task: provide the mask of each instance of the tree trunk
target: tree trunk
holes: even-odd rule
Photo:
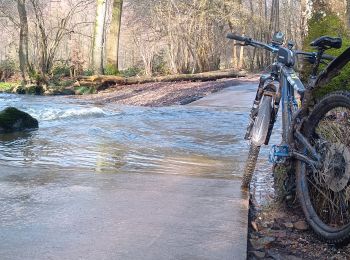
[[[95,24],[94,36],[93,53],[93,69],[95,74],[103,74],[104,72],[104,58],[105,36],[105,26],[106,15],[107,5],[107,0],[97,0],[97,6]]]
[[[346,9],[346,17],[347,27],[350,28],[350,0],[345,1],[347,2]]]
[[[23,82],[23,84],[26,84],[28,77],[29,62],[28,61],[28,24],[26,8],[25,4],[25,0],[17,0],[17,5],[20,21],[20,30],[19,51],[19,55],[20,69]]]
[[[307,30],[307,20],[308,15],[307,11],[308,7],[308,0],[301,0],[301,11],[300,18],[301,16],[300,25],[300,36],[302,40],[302,41],[306,38]]]
[[[166,82],[189,81],[212,81],[220,79],[229,78],[245,77],[248,74],[244,71],[238,71],[228,69],[230,70],[225,70],[208,72],[195,74],[182,74],[172,75],[157,77],[131,77],[127,78],[118,76],[92,76],[88,77],[82,76],[77,79],[81,85],[87,86],[91,86],[116,85],[114,84],[122,85],[141,84],[145,83],[158,82]]]
[[[109,34],[107,38],[107,63],[113,66],[118,72],[118,60],[119,44],[121,21],[122,14],[123,0],[113,0],[112,13],[112,17]]]

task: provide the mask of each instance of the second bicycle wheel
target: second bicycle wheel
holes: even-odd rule
[[[346,92],[335,92],[325,97],[314,109],[307,121],[303,129],[303,133],[316,150],[321,157],[322,166],[315,171],[304,162],[298,161],[296,169],[297,187],[297,191],[298,197],[308,222],[317,235],[322,239],[330,243],[340,244],[350,240],[350,94]]]

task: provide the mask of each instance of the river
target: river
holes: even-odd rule
[[[158,108],[120,106],[112,104],[96,105],[72,98],[64,97],[47,97],[0,94],[0,110],[11,105],[29,113],[39,120],[39,129],[30,132],[0,135],[0,224],[2,234],[0,250],[8,250],[6,256],[10,259],[21,259],[22,255],[14,254],[13,249],[19,246],[31,251],[33,247],[30,236],[40,240],[48,240],[49,230],[43,235],[43,230],[73,218],[85,219],[78,209],[95,210],[90,205],[96,203],[105,211],[110,205],[96,202],[96,190],[102,191],[99,199],[108,200],[106,194],[118,188],[125,191],[123,185],[117,183],[123,180],[127,183],[131,181],[126,176],[139,176],[136,182],[144,182],[146,187],[159,185],[160,190],[164,186],[170,185],[165,179],[174,182],[171,176],[185,177],[190,176],[198,179],[198,185],[208,185],[206,180],[223,180],[221,184],[215,181],[215,187],[213,191],[192,187],[196,181],[183,185],[186,195],[189,189],[200,194],[190,194],[186,200],[199,199],[205,194],[214,198],[220,194],[217,189],[230,186],[230,180],[238,182],[242,175],[246,155],[249,147],[243,138],[248,120],[249,106],[254,95],[255,85],[251,84],[243,87],[234,87],[239,97],[240,91],[248,98],[245,102],[237,98],[234,105],[212,106],[204,104]],[[254,182],[255,198],[262,204],[273,194],[271,169],[271,165],[267,162],[268,148],[263,148],[261,154]],[[215,216],[222,214],[225,206],[224,197],[218,197],[218,211]],[[220,233],[228,232],[232,235],[227,227],[221,226]],[[123,204],[122,210],[127,215],[130,208]],[[156,175],[163,176],[161,183],[154,180]],[[96,230],[91,230],[89,237],[96,236]],[[276,134],[271,142],[275,144],[278,138]],[[77,257],[73,248],[69,255]],[[233,205],[228,199],[227,210]],[[52,250],[45,247],[40,253]],[[36,224],[39,220],[45,228]],[[143,229],[139,234],[148,234]],[[59,211],[61,218],[56,219]],[[198,233],[196,237],[204,238]],[[153,194],[146,191],[147,196]],[[94,211],[90,216],[97,215]],[[139,199],[138,203],[145,204]],[[208,207],[214,206],[209,202]],[[115,176],[119,176],[117,182]]]
[[[0,95],[0,109],[10,106],[16,107],[30,114],[39,120],[40,130],[25,133],[4,135],[0,136],[0,165],[19,167],[19,171],[24,171],[28,168],[71,169],[72,173],[76,169],[96,174],[109,173],[117,174],[131,172],[141,173],[186,174],[209,177],[232,178],[239,177],[242,170],[242,153],[246,148],[245,143],[241,141],[242,131],[247,122],[246,112],[190,107],[183,106],[162,108],[128,107],[110,105],[100,106],[91,105],[80,101],[63,97],[44,97],[30,96]]]

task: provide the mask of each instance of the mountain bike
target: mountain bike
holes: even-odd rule
[[[331,81],[350,60],[350,48],[336,58],[326,54],[325,51],[332,48],[341,48],[342,39],[323,36],[315,40],[311,44],[317,51],[309,52],[294,50],[294,44],[289,41],[288,46],[283,46],[283,34],[279,33],[275,35],[271,44],[263,43],[250,38],[233,34],[228,34],[228,38],[240,42],[244,45],[265,49],[275,55],[275,60],[271,65],[268,73],[261,75],[255,99],[250,114],[250,120],[245,137],[250,143],[248,158],[246,162],[242,184],[242,188],[248,188],[254,171],[261,145],[268,145],[281,105],[282,135],[282,140],[281,144],[273,146],[270,153],[270,161],[277,164],[288,162],[291,166],[294,176],[297,196],[309,225],[319,237],[327,242],[338,244],[348,242],[350,238],[350,93],[343,91],[334,92],[327,95],[321,100],[315,102],[314,92]],[[303,84],[295,71],[296,57],[302,57],[309,62],[312,66],[308,84]],[[325,63],[326,67],[320,74],[319,70],[322,63]]]

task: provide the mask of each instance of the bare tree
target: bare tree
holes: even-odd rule
[[[119,45],[120,31],[121,25],[121,21],[123,5],[123,0],[113,0],[112,5],[112,16],[109,30],[109,34],[107,36],[107,44],[106,48],[107,64],[114,67],[115,70],[118,70],[118,63]]]
[[[75,3],[70,5],[69,9],[63,15],[52,28],[47,29],[46,23],[45,16],[43,11],[45,3],[40,0],[30,0],[32,5],[35,18],[35,24],[38,29],[38,33],[40,41],[40,71],[43,77],[46,77],[50,72],[54,63],[55,58],[59,47],[63,39],[71,34],[75,32],[76,28],[80,23],[76,24],[71,24],[72,19],[76,13],[84,11],[84,9],[92,2],[89,0],[81,0]]]
[[[28,71],[30,68],[28,57],[28,23],[26,7],[26,1],[24,0],[17,0],[17,5],[20,22],[19,24],[20,28],[19,52],[19,57],[21,76],[22,76],[23,84],[26,84],[28,79]]]
[[[93,54],[93,69],[96,74],[103,74],[104,72],[104,64],[105,42],[106,27],[107,5],[107,0],[97,0],[97,3],[96,16],[94,33]]]

